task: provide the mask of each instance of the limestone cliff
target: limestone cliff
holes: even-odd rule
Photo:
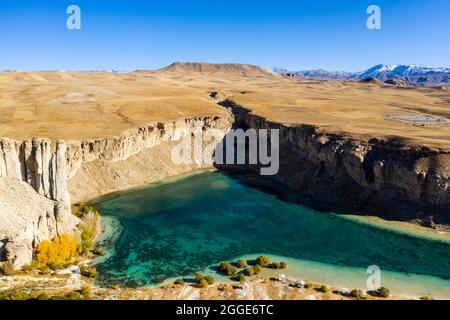
[[[65,141],[57,141],[55,151],[51,152],[51,142],[47,139],[34,138],[30,141],[15,141],[10,139],[0,138],[0,177],[8,177],[29,183],[39,194],[49,199],[57,201],[64,205],[70,205],[70,198],[67,188],[66,163],[66,153],[67,147]]]
[[[192,170],[197,166],[190,165],[175,166],[170,164],[170,144],[179,139],[178,130],[190,133],[199,128],[203,130],[210,128],[219,129],[224,135],[231,126],[232,116],[228,117],[219,117],[215,116],[184,119],[162,123],[152,123],[123,132],[120,136],[95,139],[87,141],[57,141],[54,147],[49,139],[34,138],[30,141],[17,141],[5,138],[0,138],[0,205],[0,261],[5,260],[11,261],[18,267],[31,261],[32,251],[40,241],[51,238],[58,234],[73,231],[78,221],[70,214],[71,192],[75,201],[87,200],[100,195],[147,183]],[[152,151],[153,146],[159,148]]]
[[[410,220],[417,219],[446,224],[450,223],[450,151],[418,146],[399,139],[381,140],[373,138],[366,140],[340,134],[327,132],[318,126],[306,125],[289,126],[270,121],[229,100],[220,103],[232,111],[236,119],[236,125],[258,129],[280,129],[280,171],[271,178],[290,187],[305,200],[312,199],[316,203],[325,204],[324,209],[342,210],[346,212],[375,214],[388,219]],[[252,170],[256,168],[244,167],[229,169]]]
[[[225,135],[232,125],[233,119],[231,114],[227,117],[215,117],[193,118],[163,123],[157,123],[130,130],[122,136],[114,138],[84,142],[73,142],[69,144],[68,160],[69,172],[69,189],[73,202],[85,201],[101,195],[158,181],[168,177],[207,167],[203,165],[191,164],[174,164],[170,157],[172,148],[178,142],[177,130],[192,133],[195,128],[202,130],[216,129]]]
[[[67,214],[67,210],[61,208],[58,203],[47,198],[39,194],[27,183],[14,178],[2,177],[0,183],[0,261],[11,261],[15,267],[19,267],[23,265],[31,262],[33,250],[42,240],[51,239],[59,234],[74,232],[77,224],[79,223],[78,219],[70,214]]]

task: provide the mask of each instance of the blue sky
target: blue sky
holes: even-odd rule
[[[450,0],[374,0],[370,1],[362,0],[271,0],[183,1],[175,0],[155,1],[111,0],[107,1],[85,0],[0,0],[0,69],[39,70],[85,70],[116,69],[127,70],[159,68],[175,61],[231,62],[246,63],[297,70],[317,68],[336,70],[359,71],[379,63],[392,64],[418,64],[450,67]],[[369,4],[378,4],[382,11],[382,30],[367,30],[366,25],[366,10]],[[68,30],[66,26],[66,8],[72,4],[78,5],[82,12],[82,30]]]

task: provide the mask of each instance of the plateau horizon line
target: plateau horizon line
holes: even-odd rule
[[[381,67],[393,69],[400,67],[409,67],[422,68],[434,70],[437,72],[450,72],[450,66],[443,66],[424,64],[405,64],[401,63],[385,64],[373,64],[366,69],[355,71],[333,68],[326,68],[319,66],[315,68],[288,68],[275,66],[271,67],[255,64],[239,62],[207,62],[185,61],[176,61],[158,68],[150,68],[144,67],[128,69],[116,68],[108,68],[76,69],[65,68],[45,69],[24,69],[4,68],[0,68],[0,72],[15,72],[19,73],[24,72],[99,72],[122,73],[128,73],[148,71],[157,71],[176,64],[192,64],[225,65],[237,65],[258,67],[280,72],[296,72],[319,71],[323,71],[333,73],[343,73],[354,74],[366,71],[376,67]]]

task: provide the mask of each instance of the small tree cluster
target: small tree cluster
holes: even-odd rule
[[[349,295],[354,298],[359,299],[363,298],[364,295],[361,289],[352,289],[354,290],[350,291]]]
[[[262,271],[262,267],[258,264],[257,265],[250,267],[247,268],[243,271],[244,275],[249,276],[257,275]]]
[[[381,287],[377,289],[377,293],[380,297],[387,298],[388,298],[390,294],[390,290],[388,288],[384,287]]]
[[[318,289],[320,292],[324,293],[328,293],[330,291],[329,287],[325,285],[321,285]]]
[[[256,264],[259,265],[264,268],[269,266],[270,262],[270,259],[266,256],[258,256],[256,260]]]
[[[219,266],[219,271],[224,274],[228,276],[230,276],[236,273],[237,271],[236,267],[232,266],[230,263],[226,262],[222,262]]]
[[[287,263],[283,261],[279,262],[274,262],[268,263],[270,264],[266,267],[273,269],[285,269],[287,267]]]
[[[82,265],[80,268],[80,274],[85,277],[91,278],[95,278],[98,276],[98,272],[95,267],[91,266]]]
[[[197,274],[195,278],[197,283],[200,288],[205,288],[215,283],[215,278],[209,275]]]
[[[94,250],[95,242],[95,238],[97,234],[97,228],[99,216],[99,212],[92,209],[94,211],[89,211],[89,213],[84,217],[83,222],[81,226],[81,234],[80,239],[81,237],[80,252],[81,254],[86,255],[90,253],[90,252]],[[100,253],[100,249],[96,251]]]
[[[233,280],[240,282],[244,282],[245,280],[245,276],[242,274],[240,273],[236,275]]]
[[[235,267],[240,268],[244,268],[248,266],[246,265],[248,265],[246,260],[242,259],[238,259],[240,260],[237,260],[234,264]]]

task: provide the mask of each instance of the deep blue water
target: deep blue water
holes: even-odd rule
[[[188,177],[178,181],[130,191],[105,198],[95,204],[104,213],[118,218],[123,228],[114,255],[98,267],[101,272],[100,281],[109,283],[116,282],[129,285],[144,285],[157,283],[167,278],[190,275],[218,262],[247,254],[260,252],[337,265],[365,268],[370,265],[379,265],[383,270],[430,275],[450,280],[450,243],[412,236],[350,221],[332,213],[319,212],[298,204],[284,201],[274,194],[251,187],[239,177],[216,172],[211,172]]]

